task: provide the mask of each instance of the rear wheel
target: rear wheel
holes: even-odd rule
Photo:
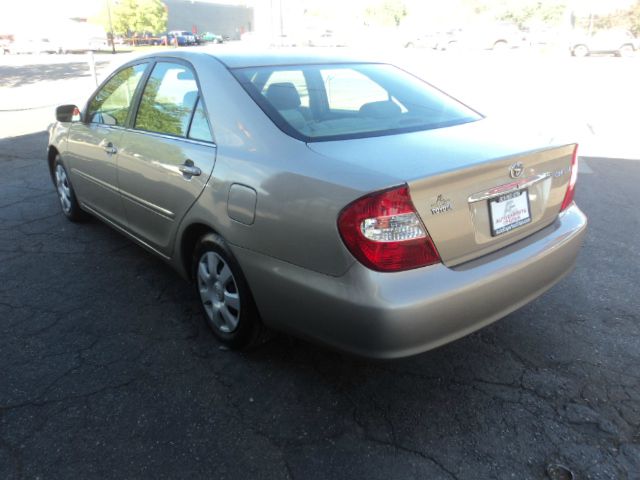
[[[74,191],[69,179],[67,171],[61,160],[60,156],[57,155],[54,162],[54,169],[53,173],[56,189],[61,207],[64,215],[70,220],[74,222],[80,222],[86,220],[89,215],[81,209],[78,202]]]
[[[585,57],[589,55],[589,49],[584,45],[578,45],[574,47],[573,51],[573,55],[577,57]]]
[[[195,286],[206,322],[216,337],[224,344],[230,348],[237,349],[247,348],[259,343],[259,339],[264,328],[259,318],[257,310],[246,280],[237,261],[221,237],[211,232],[201,238],[195,248],[192,269]]]
[[[620,56],[625,57],[629,57],[633,55],[634,53],[634,47],[628,44],[626,45],[621,46],[618,52]]]

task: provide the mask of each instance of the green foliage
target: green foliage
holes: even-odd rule
[[[619,10],[613,13],[606,15],[594,15],[593,20],[593,29],[598,30],[616,28],[621,28],[629,31],[636,37],[640,37],[640,0],[637,0],[636,3],[631,6],[627,9]]]
[[[513,23],[522,28],[532,23],[543,23],[549,25],[559,24],[564,15],[567,8],[567,0],[466,0],[466,3],[472,8],[475,13],[492,16],[497,20],[508,21]]]
[[[626,15],[626,19],[629,26],[629,29],[636,38],[640,37],[640,0],[638,0],[635,5],[630,8]]]
[[[407,16],[408,12],[405,3],[401,0],[383,0],[375,5],[366,8],[365,13],[365,18],[367,19],[367,23],[371,23],[383,26],[399,26],[403,18]]]
[[[136,128],[150,131],[182,136],[186,135],[186,125],[184,120],[190,117],[191,109],[180,105],[176,105],[170,102],[160,103],[158,96],[158,91],[160,87],[160,79],[151,76],[147,82],[137,115],[135,124]]]
[[[548,1],[544,1],[521,2],[519,7],[503,11],[500,15],[498,19],[513,22],[522,28],[533,22],[540,22],[549,25],[554,25],[560,23],[565,13],[567,6],[565,2],[561,0],[557,1]]]
[[[575,21],[575,26],[585,30],[599,30],[615,28],[623,28],[633,33],[636,37],[640,36],[640,0],[636,0],[630,7],[606,14],[597,13],[602,7],[593,12],[589,4],[578,3],[567,0],[463,0],[467,7],[476,13],[491,16],[498,20],[510,21],[522,27],[535,23],[543,23],[547,25],[559,25],[571,9],[576,14]]]
[[[108,0],[106,5],[110,5],[111,15],[111,23],[115,34],[127,36],[136,33],[150,32],[156,34],[166,30],[167,22],[167,11],[161,0]],[[109,32],[109,14],[106,7],[98,19],[105,28]]]

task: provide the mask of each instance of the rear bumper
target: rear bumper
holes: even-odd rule
[[[572,270],[586,230],[587,218],[574,204],[559,216],[553,224],[506,248],[451,269],[441,264],[399,273],[374,272],[357,263],[342,277],[330,277],[239,248],[233,249],[247,277],[263,320],[268,325],[363,356],[379,358],[403,357],[423,352],[462,337],[501,318],[539,296]]]

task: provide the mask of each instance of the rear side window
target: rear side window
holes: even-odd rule
[[[91,101],[88,108],[88,118],[90,123],[95,123],[118,126],[124,126],[126,122],[131,104],[137,87],[147,66],[146,63],[125,68],[114,75],[97,93]]]
[[[279,128],[289,135],[307,142],[367,137],[441,128],[479,120],[481,115],[403,70],[384,64],[337,64],[333,65],[311,65],[238,68],[231,71],[247,92]]]
[[[136,117],[134,128],[159,133],[182,137],[186,137],[191,119],[198,99],[198,90],[194,75],[190,69],[184,65],[165,62],[159,62],[155,66],[145,86]]]
[[[209,124],[204,106],[200,98],[197,103],[189,131],[188,138],[208,142],[213,142],[213,138],[212,138]]]

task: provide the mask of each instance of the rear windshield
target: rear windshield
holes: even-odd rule
[[[479,120],[481,115],[405,71],[386,64],[335,64],[329,65],[278,66],[239,68],[231,71],[248,93],[279,128],[289,135],[307,142],[377,136],[446,127]]]

